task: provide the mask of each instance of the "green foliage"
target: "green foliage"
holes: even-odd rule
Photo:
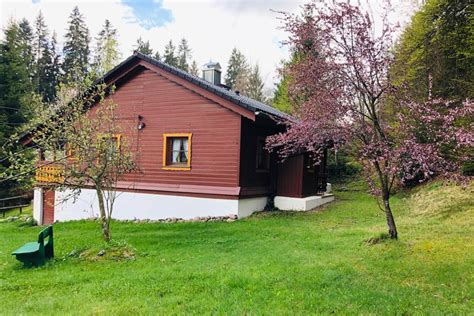
[[[289,96],[288,89],[290,81],[290,77],[285,75],[283,75],[279,83],[277,85],[276,83],[276,88],[272,102],[272,106],[281,111],[285,113],[291,114],[293,111],[293,107]]]
[[[428,96],[430,76],[432,80],[432,96],[458,100],[474,97],[474,27],[473,10],[469,0],[428,0],[423,6],[413,17],[410,25],[406,28],[396,49],[396,59],[395,64],[392,68],[392,78],[397,85],[407,82],[414,96],[419,100],[425,100]]]
[[[243,92],[246,96],[260,102],[266,102],[266,98],[263,92],[264,83],[263,82],[258,64],[255,64],[250,73],[248,77],[247,85],[246,88]]]
[[[462,167],[462,174],[465,176],[474,176],[474,161],[467,161]]]
[[[52,102],[56,96],[56,89],[59,82],[60,69],[59,58],[56,48],[57,43],[55,33],[50,40],[48,37],[49,33],[41,11],[40,12],[35,21],[35,32],[33,49],[34,53],[34,70],[33,83],[35,88],[35,92],[42,96],[43,101],[48,102]]]
[[[249,71],[249,68],[246,57],[236,48],[233,48],[232,52],[227,65],[227,69],[225,79],[225,84],[232,89],[240,90],[235,87],[236,83],[238,83],[238,79],[239,75],[241,76],[246,76]]]
[[[55,166],[62,172],[54,181],[56,190],[70,189],[74,192],[69,198],[73,198],[84,187],[91,186],[95,189],[98,199],[103,234],[106,241],[110,241],[111,237],[109,225],[112,215],[114,202],[118,194],[115,190],[118,179],[121,175],[132,173],[135,167],[133,154],[125,136],[131,135],[133,126],[124,127],[123,124],[118,124],[119,116],[116,105],[113,101],[113,88],[102,85],[91,87],[89,82],[85,81],[63,85],[53,107],[43,104],[37,99],[39,112],[28,129],[31,135],[31,141],[35,148],[45,154],[46,161],[40,162]],[[9,172],[16,175],[16,180],[28,180],[35,171],[35,167],[31,168],[31,159],[25,159],[29,153],[16,151],[8,153],[8,160],[11,164]],[[12,136],[13,141],[19,136]]]
[[[186,39],[182,38],[178,47],[178,57],[177,55],[178,60],[177,67],[187,72],[189,72],[190,71],[189,66],[189,60],[191,57],[191,50]]]
[[[141,36],[137,39],[135,51],[136,49],[136,51],[145,55],[152,56],[153,54],[153,49],[152,49],[148,40],[146,42],[142,40]],[[159,55],[158,56],[159,58]]]
[[[439,97],[459,102],[469,98],[474,98],[474,27],[473,8],[469,0],[428,0],[413,17],[409,26],[405,29],[395,50],[395,62],[391,70],[393,82],[397,85],[405,87],[418,101],[422,102],[429,98],[431,84],[431,96],[435,98]],[[466,154],[455,149],[454,146],[444,148],[444,155],[453,161],[459,160],[460,154]],[[472,166],[468,161],[462,168],[462,174],[467,175],[472,174]],[[460,126],[470,127],[473,118],[456,122]],[[423,126],[419,126],[419,139],[426,138],[427,134]],[[420,181],[416,178],[406,185],[414,186],[418,185]],[[474,158],[474,150],[466,153]]]
[[[199,77],[200,76],[199,71],[199,69],[196,61],[194,59],[189,70],[189,74],[190,72],[191,74]]]
[[[20,51],[21,55],[20,56],[24,64],[25,64],[29,67],[28,74],[30,79],[34,76],[32,71],[34,63],[33,46],[32,47],[34,37],[32,29],[27,19],[22,19],[18,25],[19,27],[19,38],[20,44],[22,48]]]
[[[328,159],[327,164],[329,179],[328,179],[330,183],[339,183],[344,182],[355,177],[359,176],[362,170],[361,166],[353,156],[349,153],[343,150],[336,152],[333,150],[328,150]]]
[[[10,141],[10,138],[15,132],[19,128],[28,121],[28,103],[24,101],[26,96],[32,93],[31,71],[32,53],[31,42],[32,36],[31,29],[25,19],[20,25],[12,20],[4,30],[4,38],[0,44],[0,150],[0,175],[4,173],[10,166],[10,162],[7,158],[8,153],[12,151],[20,150],[21,147],[15,142]],[[0,196],[7,195],[18,189],[18,182],[1,177],[0,180]]]
[[[384,219],[372,197],[360,192],[337,193],[338,201],[317,212],[266,212],[238,222],[186,223],[167,224],[149,223],[140,224],[117,222],[112,223],[116,238],[124,240],[136,250],[135,260],[81,258],[80,254],[90,249],[95,257],[101,249],[107,249],[96,230],[97,222],[83,221],[55,224],[55,259],[42,268],[25,269],[8,253],[38,235],[40,227],[18,228],[15,223],[0,223],[0,235],[7,236],[0,245],[0,263],[2,310],[14,314],[236,314],[341,314],[346,315],[445,314],[463,315],[471,313],[474,257],[474,210],[464,206],[452,217],[434,217],[418,212],[426,209],[439,213],[429,199],[414,203],[413,198],[394,198],[393,204],[399,219],[400,229],[406,232],[399,241],[383,242],[370,246],[363,242],[385,230]],[[441,186],[433,197],[445,190]]]
[[[266,102],[267,100],[263,91],[264,84],[261,75],[259,65],[255,64],[252,68],[248,63],[246,57],[236,48],[234,48],[229,59],[224,83],[232,89],[240,92],[241,94],[258,101],[262,102]]]
[[[89,70],[89,59],[90,51],[89,46],[90,40],[89,31],[84,21],[84,18],[76,5],[69,17],[68,28],[65,37],[65,41],[63,49],[64,61],[62,66],[65,76],[65,81],[68,82],[83,81]]]
[[[280,74],[280,82],[276,84],[276,88],[274,94],[272,102],[272,106],[285,113],[291,114],[293,113],[298,102],[298,96],[291,96],[289,90],[291,83],[291,77],[289,73],[289,67],[298,61],[298,53],[293,53],[289,61],[282,61],[282,65],[279,70]]]
[[[97,44],[95,52],[93,68],[96,73],[97,77],[101,77],[110,70],[118,64],[121,56],[119,51],[118,44],[118,38],[117,31],[112,25],[109,20],[106,19],[103,28],[99,33],[96,39]]]
[[[176,53],[176,48],[173,43],[170,39],[168,43],[165,47],[164,53],[162,58],[164,62],[172,66],[177,67],[179,66],[179,58],[177,54]]]

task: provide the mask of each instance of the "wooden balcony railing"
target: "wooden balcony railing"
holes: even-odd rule
[[[52,164],[48,164],[46,165],[39,165],[36,170],[36,175],[35,177],[37,182],[48,183],[61,183],[64,181],[63,170],[62,166],[60,166]]]

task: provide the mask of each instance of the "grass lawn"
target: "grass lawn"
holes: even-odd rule
[[[129,244],[135,253],[135,259],[115,259],[111,256],[96,257],[96,253],[103,248],[98,223],[86,221],[54,224],[56,259],[41,268],[25,269],[9,253],[24,243],[35,239],[41,227],[20,227],[18,223],[0,223],[0,291],[1,295],[0,314],[174,314],[178,313],[207,314],[305,314],[309,313],[368,314],[472,314],[474,310],[474,202],[472,190],[464,191],[451,187],[441,187],[435,183],[410,196],[394,198],[393,204],[401,240],[368,245],[364,240],[386,231],[385,220],[372,199],[364,193],[356,191],[337,193],[338,201],[317,212],[299,213],[264,213],[232,223],[184,223],[168,224],[146,223],[141,224],[113,222],[112,231],[116,244]],[[90,255],[77,256],[83,250]]]

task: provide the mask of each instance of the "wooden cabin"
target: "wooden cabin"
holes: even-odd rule
[[[325,194],[327,173],[325,160],[319,167],[308,164],[308,155],[303,154],[292,157],[280,164],[274,154],[269,154],[264,148],[266,136],[285,131],[279,121],[289,119],[287,115],[267,105],[240,95],[220,83],[221,72],[218,62],[205,65],[202,78],[195,76],[139,53],[135,53],[108,73],[103,79],[109,85],[114,84],[116,88],[113,99],[117,105],[120,116],[128,119],[122,122],[136,127],[136,131],[127,135],[122,135],[136,152],[136,162],[141,172],[125,176],[117,185],[117,190],[122,192],[115,204],[113,217],[117,219],[151,219],[179,218],[186,219],[210,216],[232,216],[243,217],[264,209],[269,201],[275,202],[275,206],[284,209],[306,210],[331,200],[333,196]],[[52,165],[38,169],[34,203],[34,216],[38,222],[44,224],[53,222],[96,217],[98,213],[95,191],[85,187],[77,199],[65,199],[70,192],[55,190],[49,180],[59,172]]]

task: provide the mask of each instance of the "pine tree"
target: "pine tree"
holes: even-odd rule
[[[189,73],[193,74],[191,75],[199,76],[199,69],[196,61],[194,59],[189,70]]]
[[[34,27],[35,25],[34,44],[33,48],[34,54],[34,61],[36,65],[35,70],[35,84],[39,85],[39,74],[40,70],[38,69],[40,65],[40,59],[42,58],[45,48],[48,48],[49,43],[48,42],[48,32],[46,24],[44,18],[41,11],[40,11],[35,21]]]
[[[89,69],[89,57],[90,51],[89,46],[90,40],[89,31],[84,21],[84,18],[76,5],[69,17],[69,24],[67,32],[65,36],[65,42],[63,50],[64,60],[62,67],[64,72],[66,81],[82,81],[82,79],[86,77]]]
[[[161,60],[161,56],[157,50],[154,56],[155,59],[160,61]]]
[[[275,108],[283,112],[291,114],[293,107],[292,109],[291,103],[288,92],[288,88],[290,80],[291,79],[287,76],[283,75],[279,83],[276,84],[276,88],[274,94],[271,105]]]
[[[288,72],[289,68],[294,64],[298,62],[298,54],[293,53],[290,61],[283,61],[280,70],[280,81],[276,84],[276,88],[274,94],[271,104],[274,107],[283,112],[291,114],[295,109],[298,103],[298,99],[294,96],[290,97],[288,89],[291,83],[291,78]]]
[[[163,61],[168,64],[172,66],[177,67],[179,66],[179,60],[177,55],[176,54],[176,48],[172,42],[172,40],[171,39],[165,47],[165,50],[163,56]]]
[[[60,63],[60,57],[57,51],[57,43],[56,34],[54,31],[49,47],[48,54],[48,63],[47,61],[45,84],[43,89],[43,99],[45,102],[49,102],[53,101],[56,97],[59,83],[61,66]]]
[[[235,86],[238,80],[238,86],[242,89],[245,85],[246,78],[245,77],[249,71],[249,67],[246,59],[244,55],[236,48],[234,48],[229,59],[228,64],[227,70],[225,78],[225,84],[232,89],[237,89]]]
[[[250,69],[246,68],[242,69],[241,69],[239,73],[238,73],[232,88],[233,90],[237,91],[243,95],[247,95],[247,91],[249,83],[249,81]]]
[[[177,67],[187,72],[189,72],[189,65],[188,61],[191,57],[191,50],[189,47],[187,40],[184,38],[182,38],[178,48],[178,63]]]
[[[19,39],[21,48],[20,53],[21,53],[21,57],[24,62],[28,67],[28,76],[31,81],[34,75],[34,64],[33,45],[34,35],[31,27],[27,19],[22,19],[18,26],[19,28]]]
[[[119,63],[120,55],[118,48],[117,31],[112,25],[109,20],[106,19],[103,28],[99,33],[96,39],[97,43],[94,59],[94,66],[93,66],[97,76],[101,77]]]
[[[57,59],[56,52],[52,52],[48,37],[48,30],[41,11],[40,12],[35,21],[35,31],[33,51],[34,51],[34,87],[36,92],[41,96],[43,101],[48,102],[55,100],[58,70],[53,70],[55,57]]]
[[[32,89],[30,69],[31,70],[32,51],[30,46],[32,38],[31,28],[28,29],[29,24],[24,19],[19,26],[16,22],[11,21],[4,30],[4,38],[0,43],[0,145],[0,159],[0,174],[9,166],[9,162],[4,160],[7,150],[12,149],[7,143],[7,139],[14,133],[17,128],[27,121],[25,96],[31,93]],[[15,188],[15,183],[8,181],[0,181],[0,196],[8,194],[11,190]],[[13,146],[18,146],[15,144],[9,144]]]
[[[145,55],[152,56],[153,54],[153,50],[150,46],[150,44],[148,40],[145,42],[143,41],[141,37],[140,36],[137,40],[136,45],[136,51]]]
[[[247,82],[247,86],[245,90],[245,95],[257,101],[264,102],[266,101],[265,94],[264,96],[263,89],[264,85],[263,81],[261,77],[260,70],[258,64],[255,64],[250,73],[249,74]]]

